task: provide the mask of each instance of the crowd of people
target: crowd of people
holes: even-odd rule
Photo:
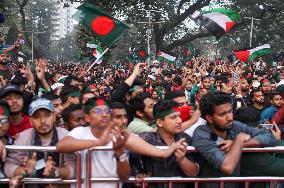
[[[185,65],[168,64],[155,60],[149,65],[143,62],[137,64],[132,68],[125,64],[97,65],[88,72],[89,64],[65,62],[54,63],[42,58],[36,59],[35,63],[11,61],[10,55],[17,50],[18,44],[11,46],[5,44],[4,36],[0,34],[0,155],[1,159],[0,178],[11,178],[10,184],[1,186],[20,187],[22,179],[28,177],[74,179],[76,172],[76,160],[73,152],[80,152],[82,159],[82,186],[86,188],[86,157],[88,149],[98,146],[113,146],[113,151],[94,151],[91,156],[92,164],[92,177],[118,177],[122,182],[126,182],[131,175],[137,178],[137,183],[120,183],[119,187],[142,187],[141,183],[145,177],[195,177],[284,176],[284,159],[282,153],[242,153],[242,148],[276,146],[283,146],[284,114],[284,69],[269,66],[262,60],[248,64],[236,62],[210,60],[204,57],[195,57]],[[29,146],[56,146],[57,153],[40,151],[30,152],[7,151],[4,145]],[[198,185],[203,188],[212,188],[219,187],[221,183],[205,182]],[[93,187],[106,188],[116,187],[115,183],[93,183]],[[161,183],[147,183],[148,188],[166,188],[169,184]],[[172,188],[194,187],[193,183],[173,183]],[[249,187],[267,187],[267,182],[262,183],[251,183]],[[243,183],[225,183],[225,187],[242,187]],[[27,186],[38,187],[59,187],[63,185],[36,185]],[[187,146],[192,146],[199,152],[187,152]],[[161,150],[154,146],[168,146],[167,150]],[[280,182],[276,182],[273,187],[283,187]],[[64,154],[61,160],[58,152]]]

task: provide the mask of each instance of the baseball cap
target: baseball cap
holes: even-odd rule
[[[52,112],[54,111],[54,107],[52,102],[50,100],[43,98],[39,98],[35,100],[30,104],[28,112],[30,117],[31,116],[36,112],[36,111],[40,109],[44,109],[48,110]]]
[[[0,90],[0,98],[2,98],[6,95],[10,93],[14,93],[12,92],[18,93],[22,95],[22,92],[18,86],[13,84],[10,84]]]

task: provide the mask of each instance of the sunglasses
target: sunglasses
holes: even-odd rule
[[[95,108],[91,110],[96,113],[98,115],[102,115],[103,113],[108,114],[112,113],[111,112],[111,109],[109,108],[103,109],[99,108]]]

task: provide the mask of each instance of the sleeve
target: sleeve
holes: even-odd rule
[[[24,152],[12,151],[10,152],[9,152],[6,160],[4,166],[4,172],[8,178],[10,178],[14,177],[14,173],[17,168],[21,166],[24,159],[27,155],[28,154]],[[24,139],[22,134],[20,134],[20,136],[15,140],[14,145],[23,145],[24,142],[25,144],[25,139]]]
[[[200,153],[210,165],[217,169],[220,169],[223,162],[225,158],[224,151],[223,153],[219,147],[218,147],[217,143],[213,141],[210,137],[210,133],[202,129],[202,127],[198,127],[195,131],[193,135],[193,140],[192,144]]]
[[[277,144],[277,140],[276,139],[270,131],[261,129],[248,126],[247,125],[240,122],[236,122],[235,120],[234,125],[235,128],[236,126],[238,130],[239,128],[238,132],[242,132],[248,134],[253,138],[257,140],[261,143],[263,147],[275,146]]]
[[[122,82],[111,94],[111,101],[113,102],[117,101],[115,102],[119,102],[123,103],[125,101],[123,101],[125,96],[130,88],[130,86],[124,82]]]
[[[67,135],[68,136],[70,136],[76,139],[81,139],[82,137],[82,133],[84,133],[83,129],[85,128],[83,127],[78,127],[70,131]]]
[[[275,114],[272,119],[272,123],[273,121],[277,124],[282,124],[283,122],[284,117],[283,119],[284,115],[284,106],[280,108]]]
[[[128,128],[127,126],[127,130],[128,130],[133,133],[149,132],[151,132],[155,130],[151,127],[146,125],[140,125],[138,126],[133,124],[129,124]]]
[[[267,114],[267,110],[265,110],[261,113],[260,118],[259,124],[260,123],[261,124],[265,123],[265,119],[270,119],[269,114],[268,112]]]

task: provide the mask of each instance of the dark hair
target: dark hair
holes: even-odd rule
[[[83,110],[83,106],[79,104],[72,104],[65,109],[64,110],[62,113],[62,117],[64,122],[69,122],[70,117],[71,113],[77,110]]]
[[[251,111],[249,107],[245,106],[238,108],[235,112],[234,116],[234,120],[239,121],[246,124],[250,126],[255,126],[253,127],[257,126],[258,122],[255,122],[255,114],[252,110]]]
[[[62,99],[62,103],[65,103],[67,101],[68,97],[66,98],[65,96],[73,92],[80,92],[80,89],[76,86],[63,86],[61,91],[60,94],[60,98]]]
[[[72,75],[68,75],[68,76],[64,81],[64,85],[68,86],[72,86],[71,85],[72,80],[75,80],[79,82],[84,82],[82,80]]]
[[[27,78],[23,76],[20,74],[21,75],[17,75],[11,80],[10,84],[18,85],[18,86],[22,85],[26,85],[27,83]]]
[[[59,97],[59,96],[54,93],[54,91],[50,91],[48,92],[42,93],[44,94],[40,97],[47,99],[51,101],[54,100],[55,100],[61,97]]]
[[[283,96],[279,93],[277,92],[273,92],[271,93],[270,94],[270,100],[273,100],[274,97],[278,95],[282,96],[281,97]]]
[[[174,107],[178,107],[180,105],[176,102],[168,99],[165,99],[158,101],[154,106],[153,110],[153,114],[154,118],[156,116],[158,112],[164,112],[170,110]]]
[[[80,95],[80,103],[82,103],[83,97],[85,94],[90,94],[88,93],[93,94],[94,94],[94,93],[90,91],[86,91]]]
[[[205,116],[208,115],[213,115],[215,111],[214,112],[214,107],[217,106],[229,103],[231,104],[231,96],[228,94],[224,92],[220,91],[211,91],[209,92],[203,96],[201,98],[200,103],[200,107],[201,115],[205,120]]]
[[[250,98],[251,98],[251,101],[254,96],[254,93],[261,92],[260,88],[255,88],[251,90],[251,92],[250,92]],[[252,102],[252,101],[251,102]]]
[[[147,98],[152,98],[151,94],[147,92],[142,92],[144,93],[141,93],[134,97],[130,102],[130,108],[132,112],[134,115],[135,117],[137,111],[144,112],[145,104],[144,105],[144,100]]]
[[[126,109],[125,105],[121,104],[123,103],[118,102],[114,102],[110,104],[110,108],[113,109]]]
[[[201,79],[201,82],[203,82],[203,80],[208,79],[210,80],[211,76],[207,75],[205,77],[204,75]]]
[[[178,97],[185,97],[185,95],[184,90],[175,90],[177,91],[170,92],[166,94],[165,99],[174,99]]]
[[[175,83],[180,86],[181,84],[182,86],[182,78],[179,76],[177,76],[173,79],[174,83]]]

